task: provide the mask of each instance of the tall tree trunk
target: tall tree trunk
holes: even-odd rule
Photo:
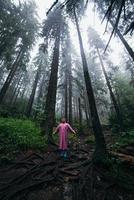
[[[20,98],[23,100],[24,100],[24,95],[27,87],[28,86],[24,85],[23,89],[22,89]]]
[[[16,84],[15,89],[10,99],[10,105],[12,105],[16,92],[18,91],[19,85],[23,76],[24,75],[21,75],[18,80]]]
[[[79,112],[79,134],[82,134],[83,133],[82,126],[82,115],[81,104],[81,100],[79,96],[78,100]]]
[[[132,49],[123,36],[118,29],[116,32],[120,39],[124,45],[126,49],[133,61],[134,61],[134,51]]]
[[[68,67],[69,68],[68,71],[68,75],[69,89],[69,122],[72,126],[72,73],[71,60],[70,62],[70,63]],[[71,55],[70,58],[71,59]]]
[[[122,115],[120,111],[119,107],[114,94],[112,90],[112,89],[108,76],[104,66],[103,61],[98,48],[97,49],[98,56],[101,64],[101,66],[106,80],[107,86],[109,90],[111,99],[113,103],[116,114],[117,115],[118,123],[120,127],[121,132],[123,130],[124,130],[123,122]]]
[[[78,99],[77,97],[75,101],[76,109],[76,121],[78,121],[79,117],[79,110]]]
[[[133,50],[123,36],[119,30],[117,28],[116,32],[122,42],[126,49],[128,53],[134,62],[134,51]],[[111,25],[114,26],[113,22],[110,20]]]
[[[61,102],[61,104],[60,109],[61,107],[60,112],[60,116],[63,117],[64,113],[63,106],[64,108],[64,99],[62,97]]]
[[[4,74],[4,67],[1,67],[0,70],[0,87],[2,84],[2,82]],[[1,66],[1,62],[0,64]]]
[[[99,118],[96,106],[95,99],[92,86],[90,77],[89,75],[87,62],[83,46],[83,43],[79,27],[78,20],[76,15],[75,8],[74,9],[74,15],[77,29],[79,41],[81,55],[83,67],[83,70],[85,82],[88,99],[90,107],[92,120],[93,129],[95,137],[96,145],[93,159],[98,159],[104,157],[106,154],[106,145],[102,129]]]
[[[27,105],[26,112],[26,116],[29,117],[30,117],[32,109],[33,104],[36,91],[39,78],[40,74],[40,67],[39,67],[36,74],[33,86],[31,94]]]
[[[88,109],[86,99],[86,97],[84,97],[84,105],[85,103],[84,107],[85,115],[86,119],[87,127],[90,128],[90,123],[88,113]]]
[[[66,68],[65,75],[65,117],[68,122],[68,71]],[[66,67],[67,69],[67,66]]]
[[[90,126],[88,114],[86,107],[84,108],[86,120],[87,126],[89,129],[90,127]]]
[[[45,119],[43,123],[42,121],[42,125],[44,132],[47,136],[48,143],[51,143],[52,141],[52,134],[55,118],[55,110],[56,100],[57,86],[58,72],[59,60],[59,56],[60,38],[60,24],[59,26],[59,30],[57,31],[57,35],[55,40],[55,44],[53,54],[53,58],[51,66],[51,72],[49,82],[48,88],[48,92],[46,96],[45,113],[44,111],[45,117]]]
[[[44,94],[43,93],[43,89],[45,82],[46,75],[44,74],[43,73],[43,77],[40,84],[39,89],[37,100],[37,103],[40,104],[41,102],[42,97],[43,99]]]
[[[133,50],[123,36],[119,30],[118,28],[116,31],[116,32],[119,37],[121,41],[125,47],[128,53],[134,62],[134,51]],[[110,18],[109,21],[114,28],[114,24]],[[105,11],[103,7],[102,6],[100,7],[101,9],[105,14]]]
[[[19,67],[18,63],[22,54],[22,49],[21,49],[18,54],[15,61],[14,62],[11,69],[9,74],[0,92],[0,104],[2,104],[4,98],[8,89],[13,78],[17,69],[18,69],[18,65]]]
[[[39,86],[39,87],[37,99],[37,106],[38,106],[43,109],[44,104],[45,100],[45,92],[43,90],[44,85],[46,85],[45,80],[46,76],[44,72],[40,85]],[[37,115],[39,111],[37,109],[34,113],[34,119],[38,118],[37,117]],[[43,97],[44,95],[44,101],[42,101]]]
[[[12,104],[14,104],[15,105],[17,101],[18,97],[20,93],[21,85],[19,85],[19,87],[17,91],[16,95]]]

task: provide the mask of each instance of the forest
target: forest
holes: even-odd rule
[[[0,0],[0,200],[134,200],[134,195],[134,36],[134,0]]]

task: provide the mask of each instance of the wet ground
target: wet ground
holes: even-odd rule
[[[90,144],[85,144],[84,139],[85,138],[81,138],[78,143],[79,145],[71,147],[69,154],[69,159],[65,161],[59,155],[55,147],[49,147],[46,152],[42,153],[33,152],[33,151],[24,152],[17,156],[15,161],[5,166],[0,166],[0,200],[66,200],[130,200],[134,200],[133,188],[132,190],[133,184],[130,183],[131,177],[126,181],[129,181],[125,183],[131,186],[127,188],[123,187],[120,181],[116,184],[113,178],[107,176],[106,174],[108,170],[101,167],[97,167],[92,164],[91,160],[94,149],[94,145]]]

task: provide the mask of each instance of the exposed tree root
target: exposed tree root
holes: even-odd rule
[[[21,160],[14,162],[11,166],[6,168],[4,171],[0,171],[0,199],[5,200],[16,200],[16,196],[19,196],[19,200],[23,199],[30,200],[27,197],[29,193],[43,186],[43,191],[47,190],[48,186],[55,184],[56,185],[63,185],[68,182],[71,186],[72,189],[69,195],[71,195],[70,200],[108,200],[107,197],[112,190],[110,200],[119,200],[118,195],[115,188],[127,190],[131,193],[134,186],[134,181],[128,178],[128,179],[123,180],[120,176],[116,175],[109,174],[108,169],[104,167],[96,166],[89,158],[88,152],[81,149],[82,150],[77,151],[73,151],[70,155],[70,160],[66,162],[61,159],[58,154],[54,152],[42,154],[32,153]],[[123,197],[122,200],[131,200],[131,196],[130,198]],[[112,195],[116,197],[118,198],[113,198]],[[121,191],[122,193],[125,191]]]
[[[119,159],[123,161],[134,165],[134,156],[132,156],[121,153],[113,152],[112,150],[111,154],[119,158]]]

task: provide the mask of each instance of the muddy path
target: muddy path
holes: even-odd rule
[[[66,162],[59,155],[56,149],[57,148],[49,147],[46,152],[42,153],[33,152],[31,151],[24,154],[19,157],[13,162],[5,166],[0,166],[0,200],[65,200],[89,200],[87,199],[96,200],[133,200],[134,196],[131,183],[126,184],[130,184],[130,188],[124,189],[121,185],[114,182],[111,177],[107,178],[106,173],[107,169],[101,167],[97,167],[92,164],[91,160],[94,149],[94,145],[88,144],[85,145],[84,139],[81,139],[77,147],[72,147],[69,153],[69,158]]]
[[[60,157],[58,152],[56,148],[49,147],[45,153],[38,153],[30,151],[25,153],[25,154],[17,157],[15,161],[10,164],[6,166],[1,166],[0,171],[0,200],[15,199],[13,200],[22,199],[29,199],[27,200],[34,199],[38,200],[49,199],[65,199],[72,198],[70,192],[70,188],[68,183],[80,179],[83,175],[83,170],[84,172],[91,161],[91,155],[93,151],[90,146],[90,153],[85,149],[72,149],[69,153],[69,158],[66,162]]]

